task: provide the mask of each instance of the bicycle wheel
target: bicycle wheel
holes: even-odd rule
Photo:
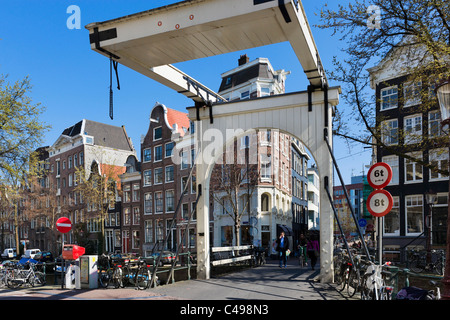
[[[106,269],[108,270],[101,270],[99,276],[99,282],[102,288],[107,288],[112,278],[112,270],[110,269]]]
[[[347,268],[342,268],[338,274],[337,286],[337,290],[339,291],[343,291],[345,288],[347,280]]]
[[[124,287],[128,286],[131,282],[130,279],[133,275],[132,276],[131,270],[128,266],[124,265],[122,271],[122,286]]]
[[[442,260],[437,261],[434,265],[433,263],[433,268],[436,274],[437,273],[439,275],[444,275],[445,267],[445,265],[444,265]]]
[[[40,286],[42,286],[46,284],[46,280],[45,275],[43,272],[38,271],[36,272],[35,273],[35,285]]]
[[[118,288],[123,287],[123,275],[122,268],[117,267],[117,268],[114,269],[112,277],[112,281],[115,288]]]
[[[137,277],[135,283],[136,283],[136,287],[140,290],[143,290],[148,288],[150,283],[151,275],[149,270],[145,267],[140,267],[138,272],[136,276]]]
[[[358,290],[359,290],[360,284],[360,275],[358,270],[355,270],[355,268],[352,268],[349,275],[348,279],[347,288],[347,292],[349,296],[349,297],[353,297]]]
[[[414,272],[417,273],[419,273],[423,271],[426,264],[424,262],[422,258],[417,256],[413,256],[409,262],[409,269]]]

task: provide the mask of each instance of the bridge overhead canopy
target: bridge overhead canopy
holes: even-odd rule
[[[86,26],[90,34],[90,41],[92,49],[134,70],[166,85],[189,97],[193,98],[193,91],[186,87],[185,74],[175,68],[171,64],[233,52],[282,42],[289,41],[311,85],[319,88],[326,84],[326,79],[314,40],[302,6],[300,1],[288,0],[189,0],[103,22],[92,23]]]

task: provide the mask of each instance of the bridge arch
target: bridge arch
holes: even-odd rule
[[[220,132],[224,137],[231,132],[239,132],[235,135],[223,140],[222,151],[224,145],[230,144],[236,138],[240,138],[253,130],[266,129],[275,129],[292,136],[301,141],[310,152],[316,163],[321,184],[320,189],[320,259],[321,263],[320,280],[326,282],[333,281],[332,265],[333,235],[333,213],[323,185],[326,178],[332,186],[333,171],[331,154],[328,149],[325,134],[331,137],[333,109],[339,102],[340,89],[336,87],[323,91],[316,91],[308,99],[308,91],[220,104],[211,105],[212,113],[206,108],[188,108],[190,121],[196,121],[196,134],[195,138],[197,151],[196,163],[197,169],[197,185],[202,195],[197,206],[197,255],[197,277],[208,279],[210,270],[209,248],[211,243],[209,228],[210,181],[213,168],[222,152],[210,153],[217,146],[211,147],[211,129],[216,133]]]

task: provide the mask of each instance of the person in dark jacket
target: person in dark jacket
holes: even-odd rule
[[[284,268],[286,268],[287,261],[286,252],[289,248],[289,241],[288,237],[286,237],[284,232],[281,232],[279,237],[277,240],[277,245],[276,250],[278,251],[279,259],[279,267],[282,268],[284,264]]]

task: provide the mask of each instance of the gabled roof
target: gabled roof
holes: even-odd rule
[[[84,119],[65,129],[52,146],[55,147],[61,144],[68,143],[78,136],[92,136],[94,145],[116,149],[134,151],[134,148],[130,139],[127,134],[124,126],[119,127],[106,124],[90,120]]]

